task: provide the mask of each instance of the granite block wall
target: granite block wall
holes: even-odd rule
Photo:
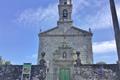
[[[88,65],[74,66],[72,74],[73,74],[72,79],[73,80],[120,80],[120,76],[118,76],[119,74],[119,69],[117,64],[110,64],[98,65],[94,64],[92,65]],[[8,65],[3,66],[0,66],[0,80],[21,80],[22,70],[22,65]],[[39,77],[41,76],[40,73],[41,66],[39,65],[32,65],[31,75],[31,79],[29,80],[40,80]],[[46,80],[52,80],[53,77],[51,77],[55,74],[50,74],[50,73],[46,75],[50,77],[46,78]]]

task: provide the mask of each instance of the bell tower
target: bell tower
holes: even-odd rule
[[[59,19],[58,23],[67,23],[65,22],[70,23],[72,22],[71,16],[72,14],[72,4],[71,0],[59,0],[58,11],[59,9]]]

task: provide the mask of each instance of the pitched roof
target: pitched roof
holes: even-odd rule
[[[72,28],[81,32],[93,35],[93,33],[85,30],[81,29],[77,27],[75,27],[73,26]]]
[[[70,28],[72,28],[81,32],[91,35],[93,35],[92,32],[87,31],[73,26]],[[40,34],[38,35],[45,34],[54,30],[58,29],[60,27],[56,27],[52,28],[43,32],[39,33]]]
[[[38,34],[42,34],[50,32],[56,29],[58,29],[58,27],[53,27],[55,28],[52,28],[48,30],[44,31]]]

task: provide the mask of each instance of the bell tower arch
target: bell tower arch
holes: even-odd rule
[[[67,22],[72,22],[72,17],[71,19],[72,13],[72,4],[71,0],[59,0],[58,11],[59,9],[59,21],[57,22],[64,22],[62,23]]]

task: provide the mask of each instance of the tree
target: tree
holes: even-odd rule
[[[0,58],[0,65],[4,64],[3,63],[1,55]]]
[[[0,57],[0,65],[11,65],[11,62],[9,61],[3,60],[1,56]]]
[[[10,61],[6,61],[5,64],[6,65],[11,65]]]

